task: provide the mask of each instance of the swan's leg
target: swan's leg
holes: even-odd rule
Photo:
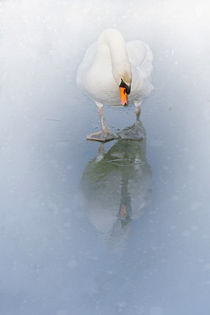
[[[98,150],[98,154],[95,161],[96,161],[96,163],[100,162],[104,157],[104,143],[100,143],[99,149]]]
[[[143,102],[139,101],[135,101],[134,104],[135,106],[136,120],[139,121],[139,119],[141,112],[141,103]]]
[[[110,132],[110,131],[105,122],[104,117],[104,113],[103,115],[104,110],[103,108],[103,104],[96,102],[96,106],[97,105],[100,118],[102,127],[102,132],[105,134],[109,134]]]
[[[118,137],[110,131],[105,122],[103,112],[103,104],[96,102],[96,106],[97,105],[100,118],[102,127],[102,130],[98,132],[94,133],[91,134],[87,136],[87,140],[99,141],[104,142],[112,140]]]

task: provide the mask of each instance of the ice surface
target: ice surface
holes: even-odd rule
[[[210,66],[210,6],[208,1],[143,1],[135,0],[131,1],[21,0],[0,0],[0,230],[0,315],[103,315],[107,314],[142,315],[209,315],[210,265],[209,243],[210,239],[209,186],[210,158],[210,92],[209,88]],[[75,81],[76,70],[86,49],[97,37],[99,33],[107,27],[117,27],[127,40],[140,39],[146,41],[152,49],[154,57],[153,84],[155,88],[150,97],[143,103],[141,118],[146,136],[143,141],[131,142],[124,140],[109,142],[102,148],[100,144],[86,141],[86,135],[99,128],[99,120],[96,107],[77,87]],[[105,120],[113,130],[130,126],[135,122],[134,107],[127,108],[105,108]]]

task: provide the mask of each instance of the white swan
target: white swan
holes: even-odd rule
[[[144,98],[149,95],[152,88],[149,78],[152,70],[152,53],[148,45],[143,42],[138,40],[125,42],[120,32],[115,29],[107,29],[99,36],[98,41],[90,46],[87,50],[83,60],[78,69],[77,74],[77,84],[84,90],[86,94],[94,100],[98,108],[99,113],[102,126],[102,131],[91,134],[86,138],[90,140],[106,141],[112,139],[112,134],[106,125],[103,114],[103,105],[105,104],[114,106],[122,104],[124,106],[130,104],[134,104],[136,108],[136,116],[138,121],[140,114],[140,106]],[[129,99],[127,96],[129,93]]]

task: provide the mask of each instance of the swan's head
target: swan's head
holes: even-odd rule
[[[115,81],[119,87],[120,91],[121,104],[124,106],[126,106],[128,102],[128,96],[126,95],[129,95],[131,91],[132,74],[131,71],[130,64],[121,64],[118,66],[114,68],[113,74]]]

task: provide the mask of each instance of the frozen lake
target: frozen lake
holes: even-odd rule
[[[0,315],[99,315],[114,314],[133,315],[209,315],[210,309],[210,194],[209,176],[210,172],[210,92],[209,88],[210,66],[210,45],[209,41],[210,21],[210,6],[207,1],[153,1],[147,4],[143,1],[107,1],[97,6],[97,1],[20,1],[0,1],[0,184]],[[137,39],[145,40],[151,47],[154,57],[153,81],[154,89],[150,97],[145,100],[142,106],[141,120],[146,136],[144,141],[112,141],[101,147],[99,143],[86,141],[86,135],[100,127],[96,106],[77,87],[75,82],[76,70],[86,49],[106,27],[116,27],[123,33],[126,40]],[[114,130],[132,125],[135,120],[134,107],[125,108],[105,108],[105,117],[109,126]],[[128,214],[127,220],[120,220],[120,214],[126,207]]]

